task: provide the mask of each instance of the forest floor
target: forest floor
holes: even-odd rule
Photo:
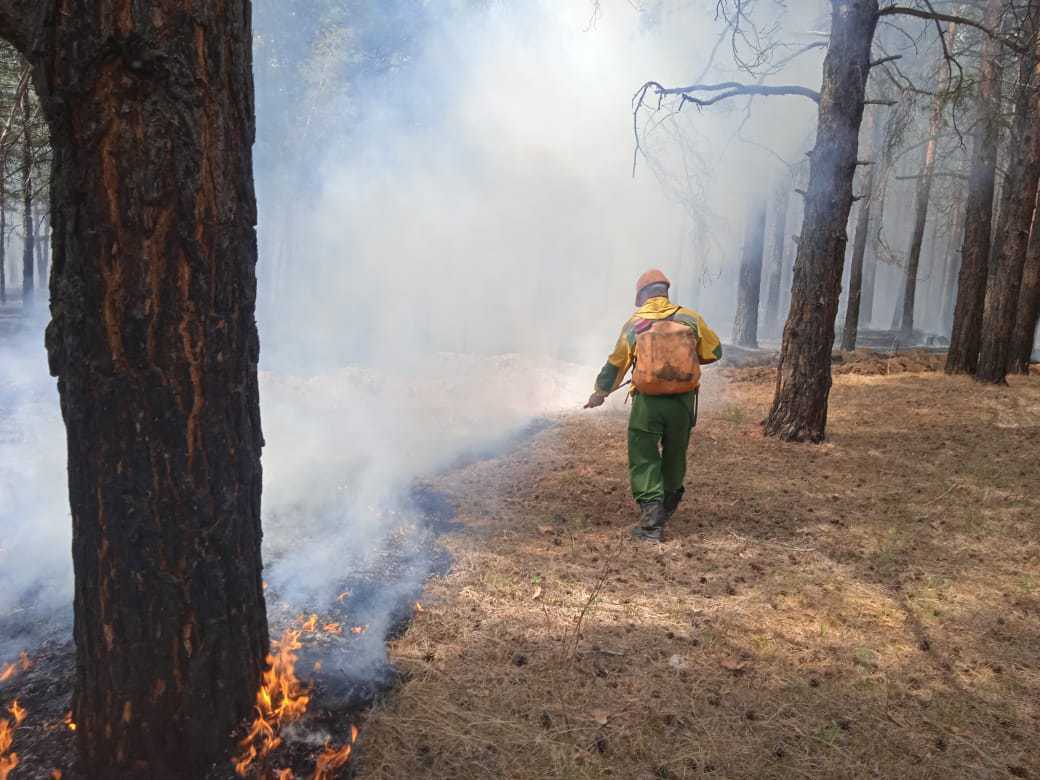
[[[628,535],[635,511],[627,490],[625,409],[573,413],[508,454],[468,465],[430,482],[454,500],[463,530],[442,537],[456,561],[449,574],[429,581],[420,613],[390,648],[402,682],[376,705],[363,726],[355,770],[363,778],[426,778],[951,777],[1040,777],[1040,495],[1040,376],[1012,378],[1010,387],[995,388],[934,372],[942,358],[923,354],[858,360],[836,367],[827,443],[819,446],[785,444],[763,437],[759,424],[768,409],[775,371],[767,367],[708,371],[699,422],[691,446],[687,496],[661,545],[634,542]]]

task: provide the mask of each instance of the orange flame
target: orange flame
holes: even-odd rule
[[[33,666],[27,652],[23,650],[20,654],[18,661],[6,664],[0,671],[0,683],[8,681],[18,672],[25,672]]]
[[[342,634],[342,625],[339,623],[331,622],[324,625],[323,630],[328,634]]]
[[[314,772],[311,780],[331,780],[334,770],[343,766],[349,761],[353,751],[353,747],[358,735],[357,727],[352,724],[350,741],[337,749],[333,749],[327,741],[324,751],[317,759]]]
[[[233,760],[236,773],[244,778],[255,760],[265,763],[268,757],[283,742],[278,732],[282,725],[298,718],[306,711],[310,698],[295,675],[296,652],[300,647],[300,630],[288,629],[281,639],[272,643],[273,654],[267,657],[268,670],[263,673],[261,685],[256,698],[256,717],[247,736],[239,743],[243,753]],[[279,773],[278,778],[292,776]],[[316,614],[313,618],[316,625],[317,619]]]
[[[362,625],[358,626],[351,627],[351,632],[356,635],[364,634],[367,629],[367,625]]]
[[[13,732],[10,723],[7,719],[0,719],[0,780],[6,780],[12,771],[18,766],[19,762],[17,753],[9,752],[13,741]]]
[[[318,621],[318,614],[311,614],[309,618],[302,624],[302,629],[307,632],[312,632],[316,629]]]
[[[51,774],[51,780],[61,780],[63,774],[61,769],[54,769]]]
[[[19,705],[19,704],[16,698],[9,707],[9,711],[14,718],[15,726],[20,725],[24,720],[26,716],[26,710]]]
[[[65,714],[64,722],[70,731],[76,731],[77,725],[72,719],[72,714],[71,710]]]
[[[349,592],[345,591],[340,594],[339,595],[336,600],[338,602],[342,602],[346,600],[349,596]]]

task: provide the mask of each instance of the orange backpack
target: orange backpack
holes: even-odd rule
[[[701,371],[698,355],[698,337],[690,326],[671,320],[654,321],[645,329],[637,329],[636,346],[636,360],[633,372],[633,384],[639,392],[648,395],[671,395],[689,392],[699,387]]]

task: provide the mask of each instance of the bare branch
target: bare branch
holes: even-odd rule
[[[881,8],[878,12],[879,17],[894,15],[904,15],[937,22],[942,21],[974,28],[999,41],[1012,50],[1019,53],[1026,53],[1028,48],[1017,41],[1002,35],[981,22],[962,16],[935,11],[929,2],[929,10],[925,11],[914,7],[894,5]]]
[[[892,62],[897,60],[902,59],[903,55],[896,54],[884,57],[871,62],[869,65],[870,69],[889,62]]]
[[[689,102],[699,106],[708,106],[729,98],[744,95],[773,96],[785,95],[802,96],[819,103],[821,95],[817,91],[798,85],[782,85],[742,84],[738,82],[725,82],[717,84],[696,84],[682,87],[666,88],[654,82],[649,82],[658,96],[680,95],[683,103]],[[694,92],[721,92],[719,94],[707,99],[694,97]]]

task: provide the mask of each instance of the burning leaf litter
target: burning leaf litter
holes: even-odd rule
[[[26,671],[31,668],[32,664],[27,652],[23,650],[20,654],[18,661],[9,663],[0,670],[0,683],[6,682],[13,678],[17,673]]]
[[[297,651],[302,649],[301,634],[316,632],[319,623],[318,614],[298,617],[299,628],[287,628],[279,640],[272,642],[272,653],[267,656],[268,669],[264,672],[256,703],[256,716],[247,735],[238,743],[242,751],[233,761],[236,774],[240,776],[274,777],[278,780],[294,780],[293,769],[269,767],[273,752],[285,743],[281,733],[291,723],[299,721],[307,711],[311,698],[312,686],[303,684],[296,675]],[[350,759],[358,733],[356,726],[351,725],[350,741],[337,748],[332,747],[331,740],[326,740],[323,751],[316,760],[312,780],[331,780],[333,771],[345,765]],[[330,622],[323,625],[325,634],[342,634],[342,624]],[[316,673],[321,670],[321,661],[316,661],[313,668]]]
[[[25,710],[20,707],[16,699],[9,708],[14,720],[14,725],[6,718],[0,718],[0,780],[7,780],[10,774],[19,764],[19,758],[17,753],[11,750],[14,737],[14,729],[25,719]]]

